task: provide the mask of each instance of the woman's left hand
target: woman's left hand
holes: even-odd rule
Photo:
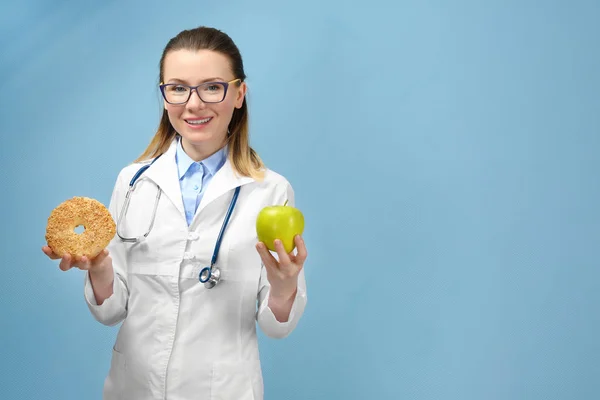
[[[298,254],[286,253],[281,240],[275,240],[274,244],[279,261],[272,255],[264,243],[261,242],[257,243],[256,247],[264,265],[265,265],[267,273],[267,278],[271,287],[271,296],[281,299],[289,299],[296,294],[298,277],[305,261],[307,257],[307,252],[304,241],[300,235],[296,235],[294,239]]]

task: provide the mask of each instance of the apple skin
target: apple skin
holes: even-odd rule
[[[274,244],[274,239],[280,239],[285,249],[286,253],[290,253],[295,247],[294,239],[296,235],[302,235],[304,228],[304,217],[301,211],[295,207],[287,206],[287,202],[283,205],[277,205],[264,207],[259,213],[256,220],[256,229],[258,240],[264,243],[270,251],[276,251]]]

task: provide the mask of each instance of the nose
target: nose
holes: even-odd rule
[[[190,97],[187,103],[186,102],[186,107],[189,109],[200,109],[205,108],[206,104],[201,100],[198,92],[197,89],[192,89],[192,92]]]

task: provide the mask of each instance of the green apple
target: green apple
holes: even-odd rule
[[[257,217],[256,224],[256,229],[258,240],[264,243],[270,251],[276,251],[274,245],[274,240],[277,239],[281,240],[287,253],[289,253],[295,248],[294,237],[303,233],[304,227],[304,217],[301,211],[295,207],[287,206],[287,200],[284,205],[267,206],[260,211]]]

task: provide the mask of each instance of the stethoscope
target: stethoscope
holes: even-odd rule
[[[220,270],[216,265],[217,258],[222,239],[224,233],[238,198],[240,187],[238,186],[235,190],[216,242],[212,257],[210,266],[204,267],[199,274],[199,280],[207,289],[211,289],[218,284],[221,278],[221,274]],[[152,229],[155,220],[158,203],[161,196],[162,189],[157,185],[158,190],[149,226],[147,231],[144,235],[136,237],[125,237],[120,233],[121,221],[126,215],[132,193],[133,193],[135,185],[139,178],[160,156],[159,154],[152,162],[141,167],[134,175],[130,181],[124,204],[117,221],[117,226],[116,233],[123,242],[137,243],[143,241],[148,236]]]

